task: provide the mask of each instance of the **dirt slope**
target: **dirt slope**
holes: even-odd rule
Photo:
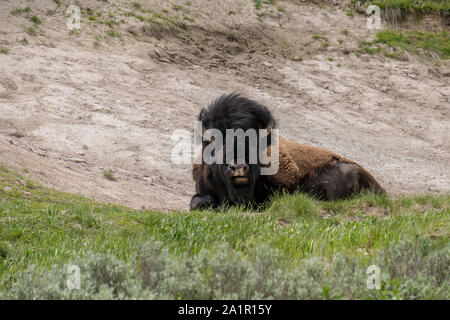
[[[186,209],[194,190],[189,166],[171,163],[171,152],[175,143],[170,138],[175,129],[193,130],[193,122],[199,110],[220,94],[238,91],[267,105],[277,117],[282,134],[294,140],[327,148],[358,162],[371,171],[392,194],[432,192],[450,193],[450,68],[445,64],[410,56],[408,61],[393,60],[380,55],[366,55],[358,49],[358,42],[373,39],[376,31],[366,29],[366,19],[361,16],[348,17],[344,5],[315,6],[299,1],[277,1],[282,10],[268,4],[256,11],[253,1],[194,1],[190,3],[170,1],[140,1],[140,8],[126,1],[78,1],[83,14],[81,31],[71,32],[67,29],[65,12],[69,1],[62,1],[60,6],[51,1],[1,1],[0,6],[0,46],[9,50],[0,56],[0,163],[27,170],[30,176],[48,186],[138,208],[166,210]],[[108,181],[102,173],[110,167],[115,173],[116,181]],[[28,6],[33,10],[28,13],[11,14],[13,10]],[[447,28],[439,24],[427,24],[426,19],[422,26],[436,29]],[[29,18],[36,14],[43,23],[34,26]],[[313,39],[314,34],[327,37],[328,44]],[[38,34],[31,36],[25,30],[32,26]],[[139,20],[150,16],[155,22]]]

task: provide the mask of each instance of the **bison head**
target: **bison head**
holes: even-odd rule
[[[209,182],[221,203],[242,204],[247,204],[253,201],[260,185],[260,176],[261,168],[259,156],[259,145],[262,139],[267,139],[267,146],[271,142],[270,131],[275,122],[269,110],[261,104],[236,94],[221,96],[200,113],[197,119],[202,122],[203,133],[210,129],[216,129],[222,134],[223,140],[222,147],[223,161],[219,163],[208,164]],[[252,139],[248,136],[244,137],[243,152],[239,152],[239,142],[237,136],[227,140],[227,129],[238,130],[245,132],[253,131],[256,135],[256,139]],[[214,141],[203,138],[203,150]],[[227,157],[227,151],[234,150],[233,158]],[[260,133],[259,129],[267,129]]]

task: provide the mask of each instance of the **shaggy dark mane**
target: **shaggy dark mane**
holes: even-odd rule
[[[211,103],[207,108],[202,110],[198,116],[198,120],[203,122],[204,129],[214,128],[220,130],[224,135],[226,129],[243,129],[244,131],[250,129],[265,129],[271,122],[275,126],[275,121],[272,116],[271,112],[264,106],[254,101],[244,97],[237,93],[233,93],[228,95],[223,95]]]

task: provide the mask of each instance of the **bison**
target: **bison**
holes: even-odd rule
[[[214,101],[205,109],[200,112],[198,119],[202,124],[204,132],[209,129],[214,129],[226,136],[227,129],[241,129],[245,131],[253,128],[258,134],[258,143],[262,141],[267,142],[265,152],[270,155],[272,149],[277,150],[278,154],[278,171],[270,175],[262,175],[261,170],[268,165],[263,164],[258,156],[256,163],[249,163],[249,154],[250,150],[246,139],[245,152],[245,159],[237,159],[238,152],[229,162],[207,164],[203,161],[193,165],[193,177],[196,184],[196,193],[192,198],[190,204],[190,210],[199,210],[217,207],[221,205],[234,205],[257,206],[265,202],[274,191],[281,190],[292,192],[305,192],[314,196],[321,200],[333,200],[347,197],[362,190],[369,189],[379,193],[385,192],[373,176],[358,164],[327,150],[293,142],[281,136],[278,140],[278,148],[271,145],[272,137],[272,128],[276,128],[276,122],[268,108],[254,101],[234,93],[229,95],[224,95]],[[202,139],[202,151],[212,143],[212,140]],[[223,142],[223,151],[226,147],[226,142]],[[266,132],[263,137],[259,132]],[[237,146],[232,146],[235,151]]]

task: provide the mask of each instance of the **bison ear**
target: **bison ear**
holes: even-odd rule
[[[200,112],[198,118],[199,121],[202,121],[203,115],[205,111],[206,113],[206,109],[203,108]]]

